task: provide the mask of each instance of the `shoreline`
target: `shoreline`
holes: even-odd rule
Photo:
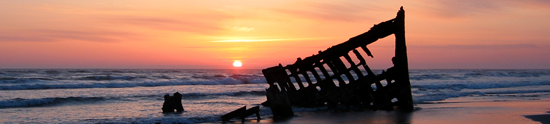
[[[446,100],[433,104],[419,104],[415,105],[415,110],[411,112],[377,110],[379,111],[343,111],[339,112],[317,111],[295,112],[295,116],[284,119],[273,120],[272,118],[264,117],[258,122],[254,119],[248,119],[245,123],[276,123],[280,124],[295,123],[360,123],[383,124],[411,123],[424,124],[437,124],[444,123],[448,124],[477,123],[511,123],[534,124],[546,124],[550,123],[550,99],[543,99],[539,100],[508,100],[457,102],[453,102],[457,100]],[[239,121],[225,123],[242,123]]]

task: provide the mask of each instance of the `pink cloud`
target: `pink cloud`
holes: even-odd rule
[[[271,10],[275,12],[289,15],[295,18],[300,18],[314,20],[322,20],[335,21],[352,22],[366,20],[372,20],[372,12],[388,9],[374,4],[362,3],[354,3],[342,1],[343,2],[328,2],[308,1],[306,2],[297,2],[288,4],[289,7],[281,8],[275,8]]]
[[[119,31],[103,30],[88,30],[84,31],[74,30],[62,30],[40,29],[32,29],[30,30],[23,30],[7,32],[0,34],[0,42],[17,42],[21,41],[28,42],[42,42],[46,41],[47,42],[58,41],[75,40],[80,41],[103,42],[108,42],[129,41],[133,41],[144,38],[139,35],[135,33],[123,32]]]

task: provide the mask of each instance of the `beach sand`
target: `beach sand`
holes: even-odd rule
[[[294,117],[285,119],[275,120],[263,117],[261,118],[265,118],[259,121],[251,119],[244,123],[334,123],[361,123],[382,124],[403,123],[426,124],[507,124],[546,124],[550,123],[550,114],[546,113],[550,110],[550,99],[536,100],[507,100],[501,101],[497,100],[489,101],[470,101],[463,98],[461,99],[452,99],[430,104],[416,104],[416,110],[412,112],[392,111],[362,111],[356,112],[352,111],[332,112],[325,111],[307,112],[296,112]]]

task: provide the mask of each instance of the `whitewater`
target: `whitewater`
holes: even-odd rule
[[[265,91],[268,86],[260,69],[221,69],[215,70],[199,69],[195,70],[179,69],[1,69],[0,74],[0,123],[187,123],[220,122],[219,116],[243,106],[260,106],[262,118],[269,118],[271,114],[269,108],[258,105],[266,100]],[[410,70],[410,75],[414,104],[439,104],[440,101],[458,98],[467,98],[473,100],[485,100],[489,101],[508,100],[534,100],[546,98],[550,98],[550,70],[491,70],[472,69],[468,70]],[[164,94],[172,94],[177,91],[183,95],[182,101],[185,112],[178,114],[163,114],[161,110]],[[294,111],[325,111],[327,108],[294,108]],[[375,70],[375,74],[380,74],[383,70]]]

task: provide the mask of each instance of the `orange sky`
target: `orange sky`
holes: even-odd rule
[[[374,24],[394,18],[400,6],[406,10],[406,33],[409,55],[409,64],[411,69],[550,69],[550,2],[539,0],[516,1],[508,0],[497,1],[487,0],[460,0],[376,1],[354,1],[348,0],[338,1],[300,0],[276,1],[244,0],[237,1],[221,0],[167,0],[147,1],[125,0],[110,1],[104,0],[81,1],[67,0],[46,0],[42,1],[24,0],[0,1],[0,68],[134,68],[191,69],[232,68],[233,61],[241,59],[244,68],[262,69],[280,64],[291,64],[298,57],[304,58],[369,30]],[[376,57],[367,60],[371,68],[384,69],[392,66],[390,59],[393,55],[394,36],[392,35],[368,46]]]

